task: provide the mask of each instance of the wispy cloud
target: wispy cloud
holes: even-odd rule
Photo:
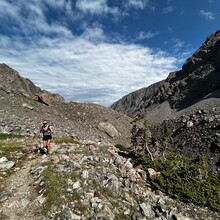
[[[97,102],[104,105],[109,105],[113,102],[132,91],[149,85],[166,77],[167,73],[175,69],[176,59],[168,56],[160,51],[154,53],[148,48],[132,44],[120,44],[108,43],[100,41],[98,44],[86,39],[82,36],[67,40],[62,38],[54,40],[47,38],[43,38],[31,44],[26,45],[19,39],[4,39],[9,44],[13,43],[15,46],[12,48],[1,48],[0,53],[2,60],[20,72],[25,77],[29,78],[39,86],[50,91],[62,94],[68,100],[92,102]],[[17,55],[22,54],[22,56]]]
[[[0,15],[0,28],[9,34],[0,33],[0,62],[6,63],[18,71],[23,76],[30,79],[35,83],[42,88],[62,95],[68,100],[87,102],[96,102],[108,106],[123,96],[137,89],[147,86],[166,77],[168,72],[173,71],[176,67],[177,59],[158,50],[153,52],[150,48],[139,45],[118,39],[113,39],[105,33],[104,29],[100,24],[84,25],[82,31],[79,33],[70,28],[70,23],[76,21],[79,9],[85,13],[98,14],[114,13],[108,5],[106,0],[100,0],[96,6],[95,1],[89,1],[90,5],[85,6],[86,0],[82,0],[80,5],[73,5],[71,0],[40,0],[38,1],[30,0],[27,5],[25,0],[18,1],[13,4],[5,0],[0,0],[0,7],[3,11]],[[148,1],[128,1],[131,6],[140,8],[145,7]],[[157,33],[141,33],[139,37],[152,37]],[[58,8],[64,13],[59,15],[59,19],[55,19]],[[49,11],[54,13],[52,17],[47,17]],[[74,7],[78,7],[75,11]]]
[[[166,14],[173,12],[175,9],[175,7],[171,5],[165,8],[163,8],[163,13]]]
[[[149,1],[150,0],[128,0],[126,4],[128,5],[126,6],[133,7],[139,9],[143,9],[148,5]]]
[[[200,10],[199,14],[201,14],[199,15],[203,17],[207,20],[214,20],[215,18],[214,14],[211,12],[207,12],[203,10]]]
[[[160,34],[158,33],[160,32],[145,32],[141,31],[138,35],[137,39],[141,40],[148,39],[152,38]]]
[[[119,9],[116,7],[109,7],[108,5],[108,1],[106,0],[98,0],[100,1],[94,0],[77,0],[76,3],[76,8],[80,10],[82,12],[87,14],[88,13],[94,15],[106,15],[110,13],[111,14],[115,15],[119,15]]]
[[[174,31],[175,30],[171,27],[168,27],[168,32],[173,33]]]
[[[192,45],[189,44],[185,42],[178,38],[174,38],[176,37],[169,39],[168,41],[164,41],[164,45],[165,43],[166,47],[168,47],[171,54],[175,54],[176,60],[176,64],[178,67],[178,69],[180,69],[185,60],[189,57],[195,52],[196,48],[193,48]]]

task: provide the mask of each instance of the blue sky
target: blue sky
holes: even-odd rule
[[[64,97],[66,101],[89,102],[108,106],[130,92],[134,91],[166,78],[169,73],[180,69],[186,58],[190,57],[201,45],[208,35],[219,29],[220,11],[220,0],[85,0],[0,0],[0,63],[5,63],[18,71],[20,75],[33,81],[36,85],[53,93],[58,93]]]

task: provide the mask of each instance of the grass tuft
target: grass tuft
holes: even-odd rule
[[[15,138],[23,138],[23,136],[22,135],[14,134],[10,134],[0,133],[0,140],[3,140]]]
[[[13,154],[15,152],[22,152],[23,148],[23,143],[21,142],[12,142],[10,143],[0,143],[0,157],[5,157],[10,160],[13,159],[12,153]]]

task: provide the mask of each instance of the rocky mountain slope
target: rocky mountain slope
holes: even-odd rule
[[[215,173],[220,173],[220,162],[219,158],[220,154],[220,129],[219,125],[220,121],[220,30],[209,36],[204,43],[183,65],[182,70],[170,73],[168,77],[164,80],[148,87],[134,92],[124,97],[120,100],[112,105],[112,109],[122,112],[134,118],[138,121],[147,122],[148,125],[151,125],[153,131],[160,140],[163,135],[162,125],[165,121],[169,129],[170,142],[175,143],[179,148],[177,152],[191,158],[200,152],[204,153],[208,158],[209,170]]]
[[[182,70],[170,73],[168,77],[164,80],[148,87],[131,93],[118,101],[111,106],[112,109],[125,113],[131,117],[143,115],[143,113],[150,123],[159,123],[165,119],[173,118],[173,116],[182,114],[182,110],[187,111],[200,106],[209,108],[215,107],[219,107],[220,87],[220,30],[209,36],[204,43],[183,65]],[[210,103],[210,99],[215,102]]]
[[[39,128],[41,125],[41,120],[44,118],[48,118],[55,131],[54,136],[72,136],[76,138],[106,143],[112,143],[129,144],[131,125],[131,118],[125,115],[99,105],[70,102],[65,102],[61,96],[56,94],[52,94],[37,87],[29,80],[23,78],[14,70],[4,64],[0,64],[0,132],[5,133],[9,132],[33,136],[39,133]]]

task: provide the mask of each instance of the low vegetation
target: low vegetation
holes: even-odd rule
[[[79,177],[78,176],[77,174],[64,173],[61,177],[60,174],[56,172],[56,168],[55,167],[51,162],[48,162],[44,165],[48,166],[48,170],[47,168],[43,173],[45,186],[43,186],[47,189],[46,194],[46,200],[43,207],[43,211],[44,213],[48,213],[51,209],[51,208],[55,206],[59,207],[64,202],[70,201],[74,201],[77,207],[77,210],[81,210],[82,208],[85,212],[86,211],[86,207],[82,204],[80,194],[75,190],[68,192],[68,188],[70,187],[68,182],[72,181],[73,183],[77,181]]]
[[[143,152],[131,151],[127,149],[123,155],[132,158],[132,162],[135,164],[142,164],[143,168],[146,172],[148,168],[152,168],[156,171],[162,173],[158,176],[150,177],[149,181],[154,188],[160,190],[168,195],[172,198],[188,203],[193,203],[201,206],[208,207],[213,210],[220,212],[220,176],[208,172],[208,164],[206,155],[202,153],[198,153],[197,155],[192,158],[188,158],[183,156],[176,156],[176,154],[171,153],[167,154],[166,160],[160,157],[154,158],[153,162],[148,152],[141,151]]]
[[[16,134],[12,134],[0,133],[0,140],[5,140],[15,138],[23,138],[23,136],[21,135]]]
[[[6,134],[0,133],[0,157],[5,157],[9,160],[13,159],[14,157],[14,155],[13,154],[17,152],[22,152],[23,148],[23,142],[19,140],[24,137],[20,135],[10,134]],[[10,138],[10,141],[6,141],[9,140]],[[12,139],[14,140],[11,140]]]

